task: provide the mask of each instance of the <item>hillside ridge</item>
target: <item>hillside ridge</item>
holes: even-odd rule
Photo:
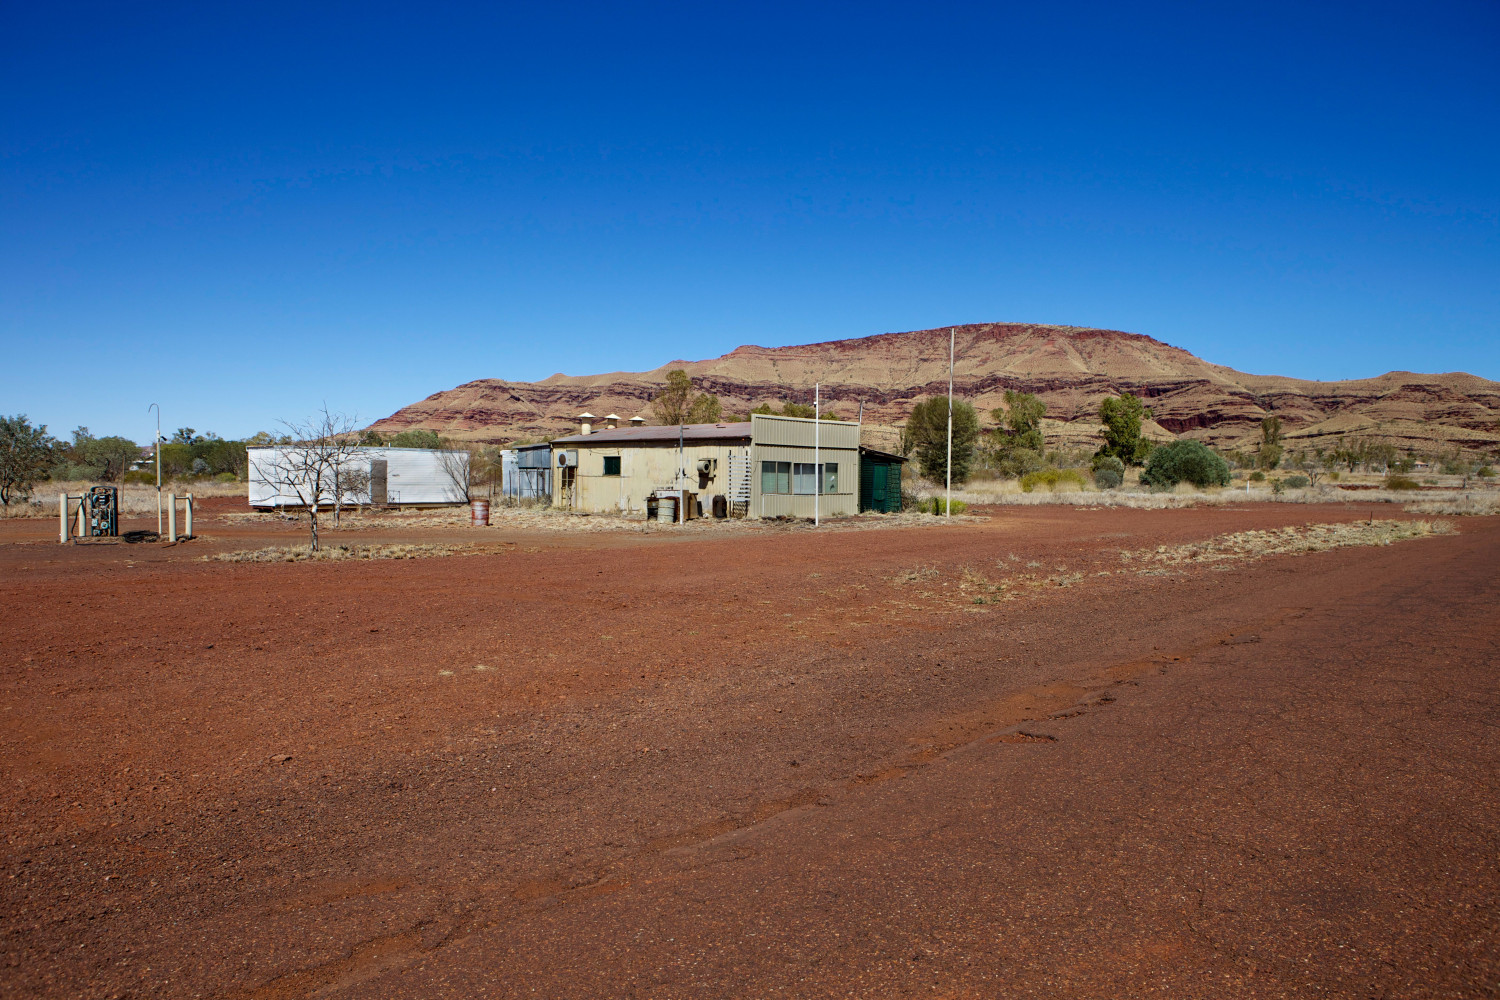
[[[1256,439],[1263,416],[1281,415],[1291,443],[1317,441],[1344,434],[1362,435],[1421,450],[1454,448],[1488,453],[1500,449],[1500,384],[1467,373],[1423,374],[1395,370],[1371,378],[1330,382],[1238,372],[1147,335],[1107,329],[1029,323],[981,323],[954,325],[954,391],[977,406],[986,422],[1007,389],[1035,393],[1048,404],[1046,430],[1050,446],[1085,446],[1097,436],[1096,414],[1102,398],[1128,391],[1143,397],[1156,417],[1149,429],[1156,437],[1188,436],[1222,447],[1243,447]],[[577,375],[558,373],[535,383],[484,377],[437,392],[370,425],[382,434],[421,427],[460,441],[503,443],[560,434],[574,429],[580,412],[650,415],[650,401],[673,369],[685,370],[700,389],[719,395],[726,413],[743,413],[762,403],[812,402],[814,382],[821,382],[824,404],[846,419],[855,417],[863,403],[867,442],[888,445],[917,400],[947,390],[949,326],[777,347],[746,344],[713,359],[671,361],[649,371]]]

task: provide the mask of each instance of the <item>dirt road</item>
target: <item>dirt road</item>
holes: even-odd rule
[[[1004,509],[963,527],[716,537],[486,535],[492,554],[352,564],[220,564],[198,555],[293,537],[277,527],[206,524],[207,539],[179,546],[57,547],[38,526],[0,525],[3,876],[0,907],[5,996],[1122,996],[1478,996],[1500,987],[1499,741],[1500,523],[1465,518],[1457,535],[1228,564],[1144,568],[1140,554],[1249,528],[1391,516],[1389,506],[1259,507],[1241,510]]]

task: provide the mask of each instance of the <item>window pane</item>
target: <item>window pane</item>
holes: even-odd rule
[[[791,494],[791,462],[779,462],[777,465],[777,492],[783,494]]]
[[[606,476],[617,476],[621,475],[621,458],[618,456],[606,456],[603,458],[604,468],[603,474]]]
[[[761,464],[761,484],[760,489],[763,494],[772,494],[780,492],[777,488],[776,462],[764,460]]]
[[[809,495],[814,492],[815,486],[814,466],[810,463],[795,463],[793,470],[793,493],[800,495]]]
[[[834,493],[838,492],[838,463],[826,463],[824,466],[824,485],[823,492],[828,493]]]

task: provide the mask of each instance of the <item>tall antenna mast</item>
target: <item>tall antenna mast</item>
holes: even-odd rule
[[[950,327],[950,368],[948,394],[946,495],[945,504],[945,516],[951,518],[952,470],[953,410],[954,335],[955,328]]]

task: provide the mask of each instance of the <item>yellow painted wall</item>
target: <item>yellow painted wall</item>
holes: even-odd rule
[[[743,455],[749,450],[747,445],[724,442],[686,443],[680,454],[675,441],[669,445],[653,443],[598,445],[576,444],[558,445],[553,452],[553,505],[588,512],[645,512],[647,495],[658,489],[682,488],[698,493],[707,515],[711,495],[729,493],[729,457],[732,453]],[[557,452],[577,451],[579,463],[571,496],[565,488],[565,477],[557,466]],[[604,456],[618,456],[621,460],[621,474],[616,477],[603,475]],[[705,458],[718,460],[714,474],[701,477],[696,473],[696,463]],[[679,467],[687,472],[685,478],[678,479]]]

